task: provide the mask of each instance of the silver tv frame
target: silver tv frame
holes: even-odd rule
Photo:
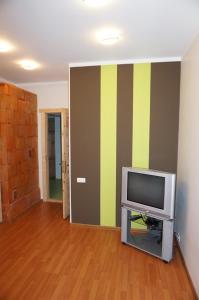
[[[129,207],[142,212],[155,214],[160,217],[167,219],[173,219],[174,217],[174,211],[175,191],[175,187],[176,175],[173,173],[164,172],[155,170],[137,168],[123,167],[122,170],[122,187],[121,204],[127,207]],[[148,175],[157,176],[165,178],[164,202],[164,208],[162,209],[157,208],[128,200],[127,197],[127,193],[128,173],[133,173],[144,174]]]

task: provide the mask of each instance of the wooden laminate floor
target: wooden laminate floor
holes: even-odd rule
[[[166,264],[160,260],[128,246],[121,244],[119,230],[109,230],[78,225],[70,225],[68,221],[64,221],[61,216],[61,205],[57,203],[37,204],[12,224],[0,224],[0,300],[23,300],[39,299],[49,300],[53,299],[104,300],[108,299],[113,300],[119,299],[124,300],[154,299],[160,300],[177,299],[188,300],[195,299],[178,251],[175,247],[174,259],[170,264]]]

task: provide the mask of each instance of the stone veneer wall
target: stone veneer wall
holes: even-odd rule
[[[4,83],[0,83],[0,180],[2,196],[3,222],[11,221],[20,214],[27,210],[27,209],[40,200],[40,193],[38,179],[38,141],[37,118],[37,99],[36,95],[11,85]]]

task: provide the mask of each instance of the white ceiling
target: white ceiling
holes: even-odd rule
[[[5,38],[16,46],[15,52],[4,54],[0,53],[0,76],[16,83],[25,82],[59,81],[67,79],[67,73],[69,63],[115,60],[146,58],[158,58],[182,56],[196,35],[199,31],[199,0],[113,0],[110,5],[99,9],[87,8],[81,0],[0,0],[0,38]],[[105,26],[112,26],[121,30],[122,38],[118,44],[109,47],[98,44],[95,40],[95,31]],[[40,69],[33,71],[22,70],[15,62],[24,58],[31,58],[37,61],[42,65]]]

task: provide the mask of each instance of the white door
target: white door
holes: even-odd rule
[[[69,160],[69,134],[68,125],[69,127],[68,120],[68,110],[64,110],[66,111],[62,111],[61,115],[62,123],[62,179],[63,199],[63,217],[64,219],[68,217],[70,209],[69,208],[69,174],[68,170]]]

